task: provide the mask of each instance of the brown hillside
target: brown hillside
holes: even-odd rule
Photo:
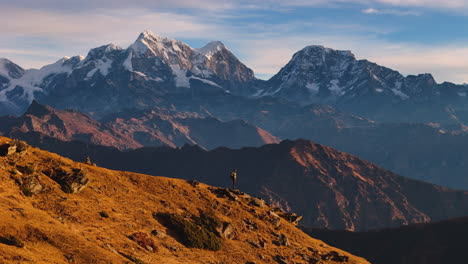
[[[10,155],[0,158],[0,263],[369,263],[363,259],[356,257],[309,237],[287,220],[287,215],[264,204],[262,200],[255,199],[243,193],[182,180],[109,170],[76,162],[36,148],[29,147],[25,150],[20,143],[17,149],[10,149]],[[194,233],[204,232],[212,236],[197,236],[204,242],[208,242],[216,249],[219,241],[220,248],[216,251],[185,246],[181,230],[167,224],[167,213],[176,215]],[[11,142],[9,138],[0,137],[0,145]],[[225,227],[220,229],[217,222]]]

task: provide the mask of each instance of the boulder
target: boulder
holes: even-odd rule
[[[16,153],[17,149],[16,145],[8,144],[4,144],[0,146],[0,156],[7,157],[5,156],[9,156],[15,153]]]

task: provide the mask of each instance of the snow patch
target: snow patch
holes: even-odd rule
[[[319,85],[320,84],[314,83],[308,83],[307,82],[306,87],[311,93],[316,94],[318,93],[320,88]]]
[[[221,88],[223,88],[214,82],[209,80],[208,80],[196,77],[194,76],[192,76],[188,79],[195,79],[203,82],[207,84]]]
[[[181,69],[179,65],[170,65],[170,66],[175,77],[175,81],[176,87],[183,87],[190,88],[190,82],[188,81],[191,79],[186,76],[187,71],[182,69]]]
[[[398,96],[402,99],[405,100],[409,98],[409,96],[408,95],[404,93],[400,90],[394,88],[393,90],[392,88],[393,93]]]
[[[340,96],[344,94],[344,92],[342,88],[337,84],[339,84],[339,80],[335,79],[333,80],[331,80],[328,89],[333,93]]]
[[[382,90],[384,89],[379,88],[375,89],[377,91],[375,92],[381,93],[385,90]]]
[[[123,63],[124,64],[122,64],[125,69],[131,72],[133,71],[132,59],[133,55],[132,51],[130,51],[128,57],[126,59]]]

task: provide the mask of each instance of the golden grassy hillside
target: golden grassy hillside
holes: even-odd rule
[[[286,220],[287,215],[266,205],[261,201],[243,193],[182,180],[111,170],[76,162],[36,148],[20,146],[6,157],[0,157],[0,263],[214,263],[369,263],[363,259],[349,254],[310,237]],[[220,246],[219,250],[200,249],[191,247],[174,223],[168,222],[170,217],[179,219],[181,224],[203,241]],[[11,139],[0,137],[0,145],[11,143]]]

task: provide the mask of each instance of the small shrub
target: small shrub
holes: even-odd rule
[[[15,246],[19,248],[23,248],[24,247],[24,243],[16,237],[11,235],[7,235],[6,237],[0,237],[0,243],[12,246]]]
[[[137,244],[146,249],[153,252],[158,250],[158,248],[154,241],[150,236],[145,233],[141,232],[137,232],[137,233],[132,234],[129,238],[137,243]]]
[[[215,251],[220,250],[222,245],[222,240],[217,235],[204,225],[197,222],[203,221],[202,220],[198,220],[194,223],[186,219],[179,215],[172,214],[166,213],[160,213],[155,216],[162,220],[162,224],[163,224],[174,232],[185,246],[190,247],[210,250]]]
[[[219,231],[218,230],[222,227],[223,223],[216,217],[214,211],[209,211],[204,213],[202,212],[201,211],[200,216],[197,220],[196,218],[196,223],[201,226],[203,226],[210,231],[215,234],[219,235]]]

